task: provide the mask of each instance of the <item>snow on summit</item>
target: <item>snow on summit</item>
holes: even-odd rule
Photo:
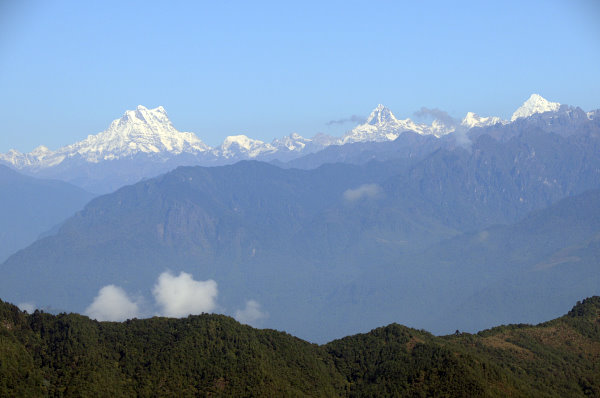
[[[305,138],[295,132],[289,135],[279,139],[274,139],[271,144],[278,149],[284,149],[291,151],[299,152],[305,149],[307,145],[308,145],[314,141],[311,139]]]
[[[516,120],[519,118],[528,117],[534,114],[538,113],[542,113],[551,111],[554,112],[559,110],[561,104],[556,102],[551,102],[547,100],[541,96],[537,94],[532,94],[528,100],[524,102],[522,106],[517,109],[513,114],[511,118],[511,122]]]
[[[496,124],[497,123],[501,123],[502,121],[500,117],[493,116],[487,117],[482,117],[473,112],[468,112],[461,122],[461,126],[468,128],[478,127],[482,127]]]
[[[136,109],[126,111],[122,117],[113,121],[108,129],[95,135],[90,135],[83,140],[53,151],[42,145],[26,155],[12,149],[7,155],[0,155],[0,159],[7,161],[18,168],[28,167],[38,169],[56,166],[68,158],[79,157],[90,163],[97,163],[103,160],[112,160],[132,156],[138,153],[157,154],[165,154],[198,153],[207,151],[211,148],[203,143],[195,134],[187,132],[180,132],[174,128],[165,110],[162,106],[152,109],[139,105]]]
[[[354,128],[339,139],[338,144],[342,145],[347,143],[373,141],[379,142],[395,140],[400,134],[406,131],[412,131],[422,135],[434,135],[438,137],[454,131],[454,126],[446,126],[438,120],[434,121],[431,125],[420,123],[416,123],[409,118],[405,119],[397,119],[388,107],[379,104],[371,113],[365,123]]]
[[[158,153],[167,152],[172,154],[203,152],[209,149],[195,134],[187,132],[180,132],[174,128],[165,110],[162,106],[152,109],[140,105],[134,110],[129,110],[119,119],[113,121],[108,129],[96,135],[90,135],[84,140],[60,149],[56,152],[65,151],[69,154],[77,153],[89,161],[94,162],[119,158],[135,154],[139,152],[150,153]]]
[[[217,153],[219,155],[226,158],[230,158],[238,156],[246,156],[252,158],[254,158],[263,153],[276,151],[276,149],[271,145],[259,140],[252,139],[244,135],[227,136],[222,145],[218,148]]]
[[[379,104],[371,113],[366,122],[366,124],[377,126],[383,126],[391,124],[397,124],[398,121],[389,108],[388,108],[381,104]]]

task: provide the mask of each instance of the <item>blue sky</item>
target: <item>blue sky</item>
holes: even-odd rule
[[[63,1],[0,0],[0,153],[12,148],[28,152],[40,143],[55,149],[106,129],[111,121],[139,104],[149,107],[164,105],[176,129],[194,132],[209,145],[218,145],[226,135],[241,134],[267,141],[295,132],[309,137],[321,131],[338,136],[354,124],[326,124],[356,114],[365,117],[379,102],[389,106],[398,117],[410,117],[423,106],[443,109],[458,118],[468,111],[507,118],[534,91],[553,101],[581,106],[585,110],[600,108],[600,2],[592,0],[505,1],[441,2],[432,1],[232,2],[101,1],[97,2]]]

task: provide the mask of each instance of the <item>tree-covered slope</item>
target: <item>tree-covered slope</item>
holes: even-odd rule
[[[38,312],[27,316],[13,306],[3,303],[0,307],[0,396],[11,396],[19,392],[29,396],[192,396],[203,395],[238,396],[333,396],[344,387],[344,381],[323,349],[284,333],[270,330],[258,330],[238,323],[231,318],[220,315],[191,316],[185,319],[156,318],[115,323],[100,323],[76,314],[63,314],[56,316]]]
[[[76,314],[51,315],[39,312],[29,315],[6,303],[0,302],[0,396],[315,396],[340,397],[351,396],[522,397],[599,396],[600,388],[600,298],[596,296],[580,302],[565,316],[539,325],[507,325],[473,334],[462,333],[441,337],[395,324],[319,346],[298,339],[283,332],[253,329],[224,316],[207,314],[180,319],[156,318],[115,323],[94,321]]]

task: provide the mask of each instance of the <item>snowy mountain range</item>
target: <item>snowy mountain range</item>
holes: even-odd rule
[[[0,154],[0,162],[25,173],[35,175],[41,172],[45,176],[63,179],[71,161],[78,169],[83,164],[93,165],[108,161],[127,161],[142,158],[155,163],[165,163],[165,168],[185,164],[216,165],[248,159],[285,161],[317,151],[332,145],[343,145],[351,143],[393,141],[406,131],[411,131],[421,135],[430,135],[439,138],[459,131],[464,132],[476,127],[492,126],[499,123],[503,125],[540,113],[557,112],[561,109],[561,104],[548,101],[535,93],[516,110],[509,121],[494,116],[482,117],[470,111],[462,120],[447,121],[434,120],[431,124],[415,122],[409,118],[399,119],[385,106],[379,105],[372,111],[365,123],[358,125],[341,137],[335,137],[319,134],[309,139],[294,133],[268,143],[241,135],[228,136],[219,147],[210,147],[192,132],[179,132],[172,124],[163,106],[152,109],[140,105],[134,110],[129,110],[119,119],[113,121],[108,129],[95,135],[90,135],[83,140],[53,151],[42,145],[27,154],[13,149],[4,154]],[[62,174],[56,176],[51,169],[60,169]],[[593,118],[596,112],[588,112],[586,118]],[[177,158],[186,160],[178,163]]]

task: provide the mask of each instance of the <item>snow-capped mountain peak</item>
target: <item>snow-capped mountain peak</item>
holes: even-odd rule
[[[44,146],[40,146],[25,155],[15,151],[1,157],[19,168],[25,167],[44,168],[57,165],[66,159],[77,156],[88,162],[96,163],[102,160],[112,160],[132,156],[140,152],[163,157],[185,153],[199,153],[211,149],[194,134],[187,132],[180,132],[174,128],[165,110],[162,106],[152,109],[140,105],[134,110],[127,110],[122,117],[113,121],[107,130],[94,135],[90,135],[83,140],[53,151]]]
[[[501,118],[494,116],[486,117],[482,117],[477,114],[473,112],[468,112],[461,122],[461,126],[466,128],[481,127],[493,125],[503,122]]]
[[[96,162],[102,160],[110,160],[133,155],[139,152],[159,154],[179,154],[183,152],[196,153],[211,149],[199,139],[195,134],[187,132],[180,132],[174,128],[163,106],[151,109],[138,105],[135,110],[127,110],[121,118],[113,121],[108,129],[98,134],[89,136],[84,140],[60,149],[56,152],[64,152],[68,156],[73,156],[76,152],[90,162]]]
[[[232,146],[236,146],[244,149],[249,150],[254,147],[259,146],[264,144],[264,142],[259,140],[252,139],[244,135],[236,135],[232,136],[227,136],[222,144],[222,148],[226,149]]]
[[[551,102],[547,100],[538,94],[532,94],[529,99],[524,102],[522,106],[517,109],[513,114],[511,118],[511,122],[517,120],[518,118],[527,117],[537,113],[552,112],[558,111],[561,105],[560,103],[556,102]]]
[[[40,145],[32,150],[31,154],[34,155],[46,155],[52,152],[50,149],[43,145]]]
[[[291,133],[290,135],[280,138],[272,140],[272,146],[278,149],[284,149],[289,151],[298,152],[302,151],[306,148],[307,144],[311,144],[312,140],[304,137],[296,133]]]
[[[381,126],[398,123],[398,119],[394,116],[390,109],[381,104],[379,104],[371,113],[367,119],[366,124],[378,126]]]
[[[439,137],[454,131],[454,126],[448,126],[436,119],[431,125],[420,123],[416,123],[409,118],[403,119],[397,119],[391,111],[380,103],[371,113],[365,123],[357,126],[339,139],[336,143],[341,145],[353,142],[359,142],[374,141],[378,142],[395,140],[401,134],[406,131],[412,131],[422,135],[432,135]]]
[[[135,110],[127,110],[121,118],[112,122],[111,129],[115,125],[125,126],[129,125],[133,127],[129,128],[122,128],[118,130],[122,133],[130,133],[135,130],[135,126],[140,127],[144,130],[149,131],[158,132],[162,130],[169,130],[174,129],[170,120],[165,110],[162,106],[153,109],[149,109],[141,105],[138,105]]]
[[[264,153],[273,152],[276,150],[272,145],[259,140],[252,139],[244,135],[235,135],[226,137],[223,143],[217,151],[217,154],[226,158],[241,156],[252,158]]]

